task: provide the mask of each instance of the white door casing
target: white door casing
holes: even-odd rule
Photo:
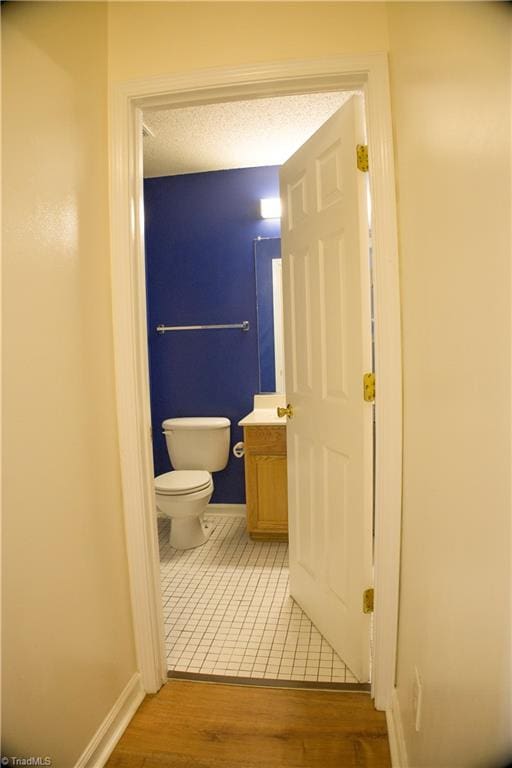
[[[364,53],[331,57],[189,71],[112,83],[110,95],[110,163],[112,295],[117,411],[120,439],[120,458],[128,560],[138,666],[146,692],[155,692],[165,678],[161,601],[158,582],[157,544],[152,475],[144,274],[141,110],[270,96],[336,90],[362,90],[365,94],[372,195],[372,233],[376,327],[375,346],[378,409],[376,443],[375,540],[374,566],[376,593],[375,601],[372,689],[377,709],[388,708],[394,688],[397,628],[401,513],[401,368],[400,315],[394,165],[387,53]]]
[[[356,145],[365,143],[362,96],[353,96],[285,163],[280,173],[283,206],[282,237],[287,397],[295,413],[287,422],[288,448],[290,568],[290,593],[361,682],[369,681],[369,617],[362,612],[362,592],[372,581],[372,405],[363,400],[362,374],[371,369],[371,331],[367,196],[365,175],[356,167]]]

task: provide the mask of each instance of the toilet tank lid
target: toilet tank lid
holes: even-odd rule
[[[162,422],[162,426],[164,430],[172,431],[175,430],[185,430],[214,429],[225,428],[230,426],[230,420],[224,417],[180,417],[167,419]]]

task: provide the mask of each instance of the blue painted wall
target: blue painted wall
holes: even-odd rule
[[[181,416],[227,416],[231,421],[231,445],[242,439],[242,429],[236,425],[238,420],[252,409],[252,397],[259,389],[255,275],[253,242],[254,238],[280,236],[279,220],[261,220],[259,213],[259,198],[279,196],[278,167],[262,167],[147,179],[144,183],[146,259],[151,402],[155,473],[160,474],[171,468],[160,423],[166,418]],[[230,454],[228,468],[214,475],[215,490],[212,503],[241,503],[245,501],[243,462]],[[250,332],[231,330],[174,332],[160,335],[155,331],[157,324],[180,325],[235,323],[250,320]]]

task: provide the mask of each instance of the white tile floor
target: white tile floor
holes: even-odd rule
[[[200,548],[179,552],[168,545],[169,520],[159,519],[161,581],[164,605],[168,667],[171,671],[215,675],[329,683],[357,683],[356,679],[288,593],[288,544],[279,542],[253,542],[246,533],[244,518],[214,513],[206,517],[213,530],[208,542]]]

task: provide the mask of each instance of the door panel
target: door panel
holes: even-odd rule
[[[301,467],[302,471],[296,474],[296,490],[298,527],[294,528],[297,534],[295,545],[298,563],[315,579],[316,569],[314,546],[315,535],[314,526],[314,448],[310,442],[296,435],[294,444],[295,448],[296,464]]]
[[[364,142],[362,99],[358,95],[345,104],[281,169],[281,196],[284,203],[282,239],[286,377],[288,398],[295,411],[287,426],[290,449],[288,456],[290,563],[290,587],[292,595],[359,679],[366,682],[369,674],[369,618],[362,613],[362,591],[372,584],[372,406],[362,399],[362,376],[371,369],[370,283],[365,177],[356,167],[356,145]]]
[[[326,519],[326,526],[330,533],[330,537],[335,546],[327,548],[327,574],[326,583],[345,608],[347,604],[347,596],[349,579],[348,575],[347,528],[347,489],[349,472],[348,458],[340,452],[324,448],[325,507]]]
[[[289,212],[288,221],[290,230],[296,228],[307,216],[307,204],[306,183],[305,176],[302,175],[294,181],[287,184],[287,194],[288,204],[287,208]]]
[[[317,179],[317,207],[318,211],[324,210],[340,201],[342,193],[341,178],[341,143],[338,139],[334,144],[327,149],[316,161]]]
[[[323,374],[323,398],[348,399],[346,353],[347,346],[346,333],[347,326],[346,311],[347,307],[344,242],[342,230],[327,240],[319,242],[320,298],[320,313]]]
[[[311,333],[312,316],[311,297],[311,259],[308,251],[305,250],[290,254],[291,279],[293,284],[293,314],[294,318],[293,329],[293,369],[294,375],[293,382],[295,391],[305,393],[310,392],[312,387],[312,356]]]

